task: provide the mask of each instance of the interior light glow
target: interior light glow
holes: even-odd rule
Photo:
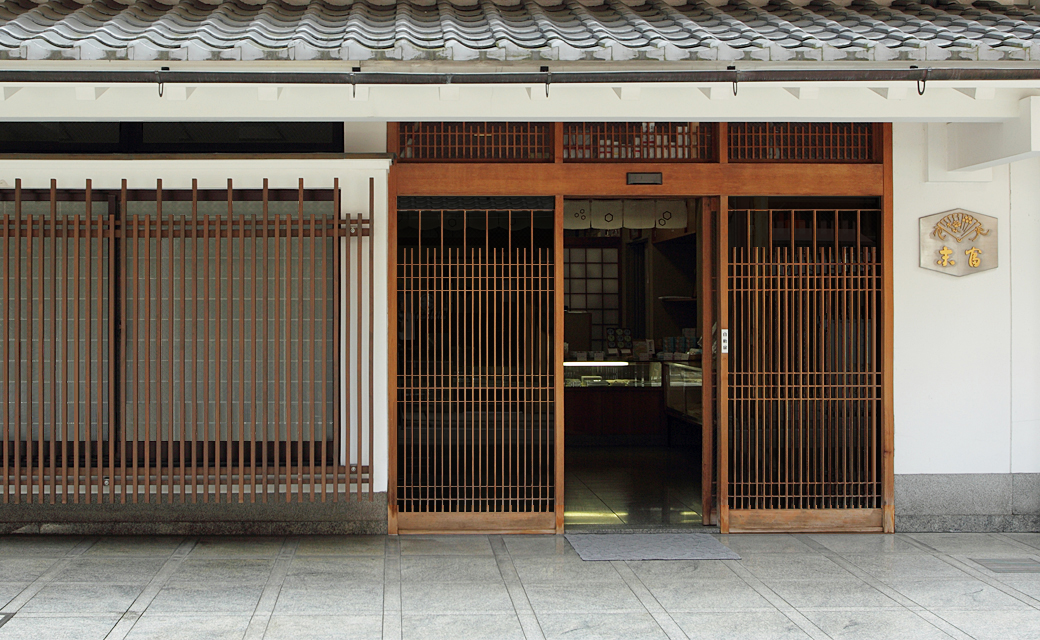
[[[623,361],[566,361],[562,364],[566,367],[619,367],[628,366],[630,363]]]

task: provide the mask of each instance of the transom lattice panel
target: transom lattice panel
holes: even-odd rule
[[[399,161],[423,161],[476,162],[480,161],[543,162],[551,160],[553,124],[547,123],[492,122],[408,122],[399,124]]]
[[[564,162],[654,161],[713,162],[716,157],[716,126],[712,123],[678,122],[568,122],[563,124],[564,132],[563,148]]]
[[[729,123],[728,128],[729,162],[798,162],[821,163],[869,163],[881,161],[878,145],[880,141],[879,126],[873,123],[783,122],[759,122],[755,123]]]
[[[412,210],[399,212],[397,284],[399,317],[398,410],[398,506],[401,514],[552,514],[555,509],[555,368],[553,354],[554,293],[556,285],[553,248],[553,212],[524,210]]]
[[[882,381],[880,363],[882,264],[878,246],[881,212],[872,210],[736,210],[729,212],[730,250],[728,273],[730,302],[729,409],[729,508],[734,509],[830,509],[881,508],[881,471]]]

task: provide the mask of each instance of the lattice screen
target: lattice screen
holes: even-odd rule
[[[730,365],[729,506],[734,509],[880,508],[881,504],[881,469],[882,381],[880,363],[882,260],[879,250],[881,212],[876,210],[734,210],[729,215]]]
[[[552,513],[555,508],[554,388],[553,330],[555,277],[553,250],[553,211],[520,210],[427,210],[399,212],[397,284],[399,316],[398,414],[398,507],[405,513]]]

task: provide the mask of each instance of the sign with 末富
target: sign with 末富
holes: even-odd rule
[[[997,237],[997,218],[960,209],[956,209],[920,218],[920,267],[955,276],[964,276],[996,268],[998,264]]]

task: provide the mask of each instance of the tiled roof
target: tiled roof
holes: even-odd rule
[[[83,5],[67,0],[57,0],[38,5],[28,0],[6,0],[0,4],[0,59],[252,60],[261,59],[308,60],[593,60],[608,61],[633,60],[870,60],[1040,60],[1040,15],[1031,9],[982,0],[973,4],[943,3],[934,6],[903,0],[886,7],[866,0],[857,0],[847,7],[820,0],[803,7],[784,0],[772,0],[764,7],[738,0],[720,7],[696,0],[677,6],[654,0],[636,7],[613,0],[592,7],[572,0],[547,5],[528,0],[509,5],[480,0],[474,6],[461,6],[442,0],[424,6],[403,0],[391,5],[373,5],[360,0],[342,7],[315,0],[303,7],[272,1],[257,5],[230,1],[214,5],[192,0],[173,0],[173,4],[139,0],[128,5],[109,0],[94,0]]]

